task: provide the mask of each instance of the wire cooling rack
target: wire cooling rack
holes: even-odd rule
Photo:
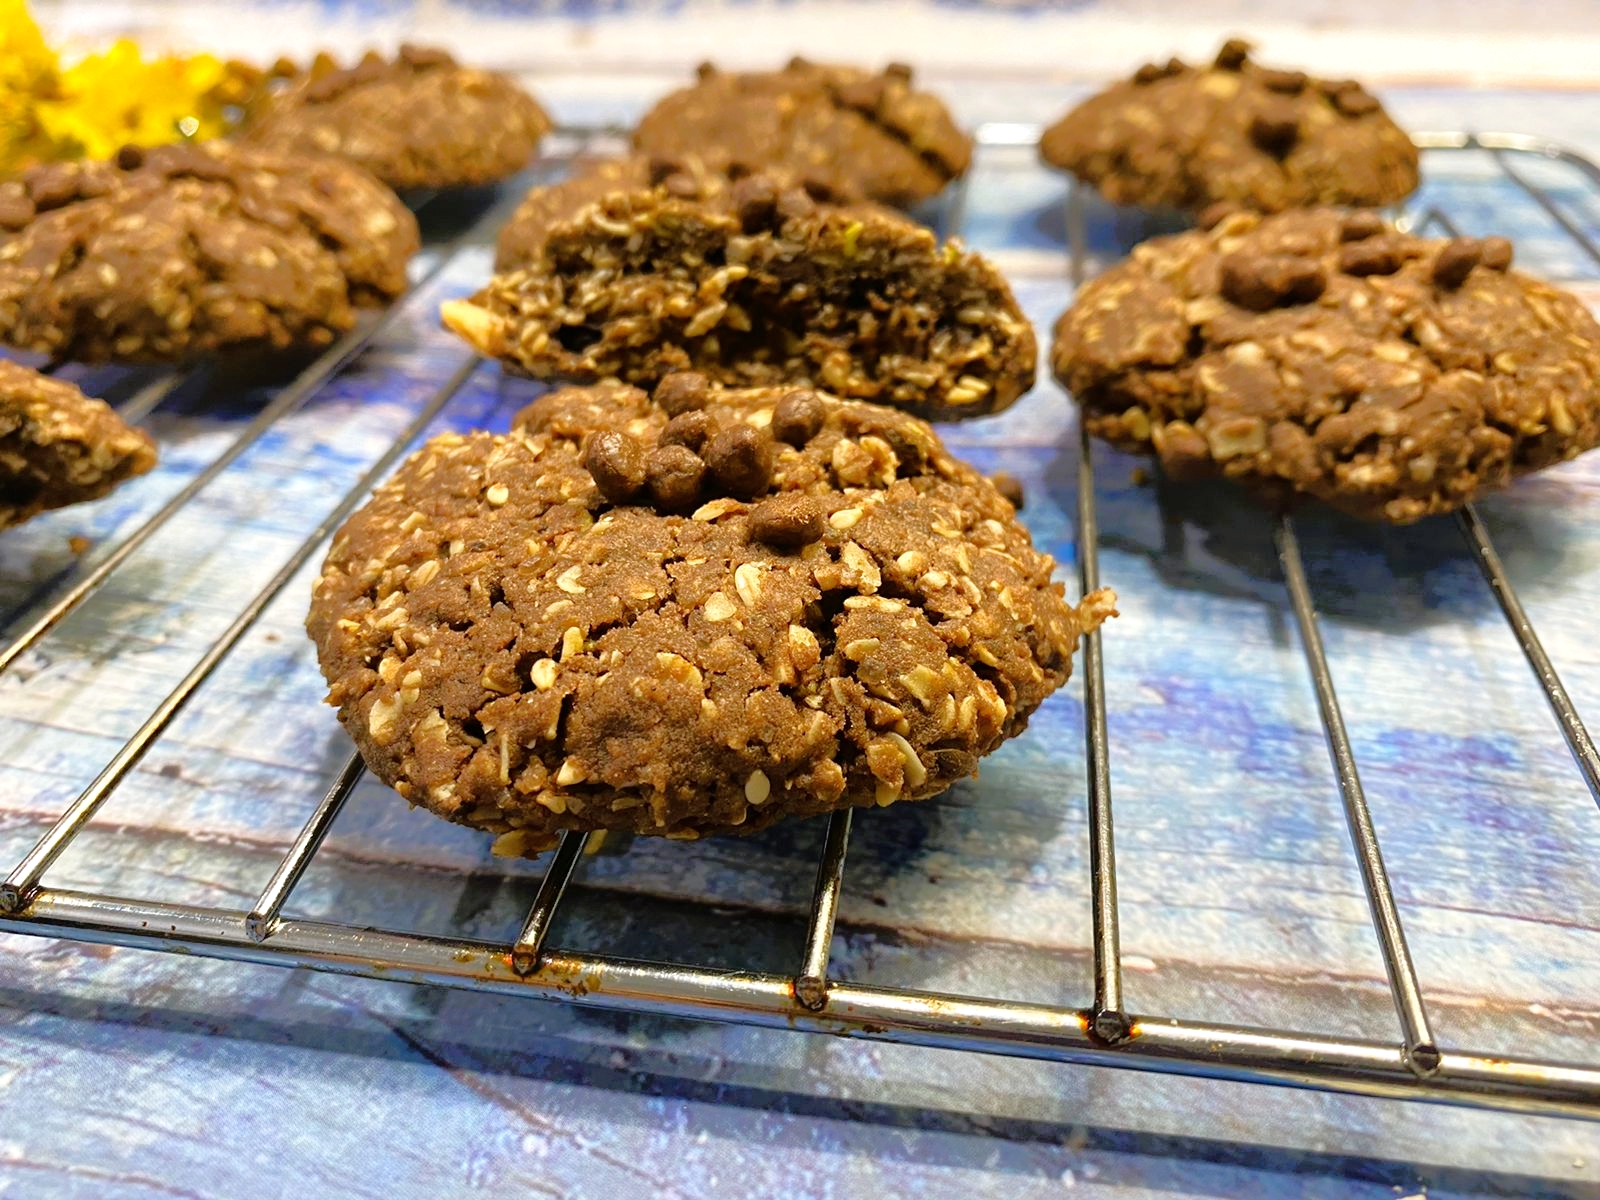
[[[1131,1012],[1124,1000],[1105,676],[1100,634],[1089,635],[1083,649],[1092,949],[1092,1000],[1080,1008],[850,983],[830,976],[829,963],[852,824],[851,811],[828,820],[800,956],[792,971],[726,970],[564,950],[547,944],[552,923],[589,844],[588,834],[563,835],[515,941],[500,944],[284,916],[284,909],[364,772],[352,753],[249,908],[201,906],[49,887],[43,878],[265,612],[482,364],[466,357],[426,400],[387,450],[309,533],[0,884],[0,930],[560,1000],[620,1010],[739,1022],[1036,1058],[1537,1112],[1600,1118],[1600,1065],[1551,1062],[1442,1046],[1434,1033],[1334,686],[1294,522],[1286,516],[1274,520],[1275,547],[1304,653],[1401,1036],[1389,1042]],[[332,384],[403,310],[403,303],[338,342],[279,392],[162,506],[35,609],[0,650],[0,673],[14,668],[70,615],[109,584],[137,552],[287,418]],[[1600,255],[1589,218],[1539,179],[1540,163],[1559,162],[1600,194],[1600,169],[1578,155],[1533,137],[1442,133],[1417,136],[1430,153],[1476,155],[1541,208],[1597,277]],[[1600,758],[1514,590],[1484,522],[1470,505],[1458,517],[1459,531],[1534,672],[1585,783],[1600,803]],[[1081,590],[1099,587],[1095,452],[1080,431],[1075,542]],[[1073,190],[1065,210],[1073,284],[1094,267],[1091,202]],[[411,291],[414,296],[466,247],[487,241],[507,212],[502,202],[436,254]],[[184,379],[169,372],[144,380],[119,407],[135,421],[157,409]],[[546,168],[558,170],[576,154],[615,142],[616,130],[565,130]],[[1030,125],[992,124],[978,129],[980,152],[1031,147],[1039,131]],[[946,236],[966,231],[968,194],[965,182],[952,189],[934,219]],[[1455,232],[1449,205],[1433,203],[1398,216],[1417,230]]]

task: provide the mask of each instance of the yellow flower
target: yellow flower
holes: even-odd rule
[[[58,63],[28,11],[24,0],[0,0],[0,174],[51,156],[51,146],[37,120],[35,106],[38,98],[53,94],[58,86]]]
[[[164,56],[145,61],[137,44],[124,38],[104,52],[84,58],[61,74],[60,98],[38,104],[38,121],[63,156],[108,157],[125,144],[152,146],[185,139],[201,139],[220,136],[228,129],[222,104],[214,95],[230,77],[228,66],[210,54],[187,57]]]

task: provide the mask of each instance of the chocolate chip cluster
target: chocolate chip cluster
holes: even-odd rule
[[[671,417],[652,448],[630,433],[612,430],[595,433],[585,443],[583,462],[604,499],[614,504],[647,503],[666,513],[686,513],[716,495],[744,501],[755,501],[770,491],[778,441],[801,448],[821,430],[827,413],[816,393],[798,388],[785,394],[776,405],[769,427],[759,428],[743,421],[720,425],[703,409],[712,392],[706,377],[696,372],[678,372],[662,378],[651,399]],[[799,495],[785,495],[759,504],[751,513],[752,535],[775,546],[796,547],[817,539],[822,533],[822,513],[814,504]]]
[[[1235,305],[1256,312],[1317,301],[1328,287],[1328,270],[1320,259],[1298,255],[1237,252],[1224,256],[1219,263],[1219,285],[1222,296]],[[1421,257],[1435,244],[1397,234],[1377,213],[1362,211],[1345,216],[1340,227],[1340,243],[1335,260],[1338,272],[1355,277],[1385,276],[1398,273],[1408,259]],[[1501,237],[1485,238],[1457,237],[1439,244],[1428,275],[1436,286],[1446,290],[1458,289],[1478,265],[1502,273],[1510,267],[1514,253],[1508,240]],[[1202,224],[1209,231],[1234,211],[1219,205],[1206,213]]]

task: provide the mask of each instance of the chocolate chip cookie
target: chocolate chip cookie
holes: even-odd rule
[[[329,158],[297,158],[214,143],[123,150],[116,161],[47,164],[0,185],[0,340],[21,348],[80,361],[173,361],[213,351],[323,346],[354,325],[358,309],[386,304],[406,288],[406,262],[420,243],[415,219],[389,190],[355,165]]]
[[[358,163],[396,190],[466,187],[493,183],[519,172],[530,162],[552,121],[535,99],[502,75],[461,66],[443,50],[404,46],[393,61],[371,53],[354,66],[342,70],[326,59],[254,108],[241,136],[245,143],[280,153],[337,155]]]
[[[9,360],[0,359],[0,528],[10,528],[48,510],[99,499],[128,479],[148,472],[156,464],[156,447],[146,434],[125,424],[104,402],[86,396],[76,386],[48,377]]]
[[[673,371],[694,369],[730,386],[812,382],[842,396],[904,407],[925,417],[951,419],[997,412],[1032,386],[1036,354],[1034,335],[1003,278],[988,261],[883,208],[819,205],[801,187],[783,188],[758,174],[699,199],[675,194],[671,181],[644,191],[611,192],[548,231],[538,259],[497,276],[473,298],[444,304],[443,321],[481,351],[537,378],[618,379],[648,387]]]
[[[1044,132],[1040,147],[1045,162],[1075,174],[1115,203],[1197,210],[1220,200],[1265,213],[1312,205],[1377,206],[1399,201],[1418,185],[1418,152],[1409,138],[1357,82],[1314,80],[1302,72],[1262,68],[1248,57],[1249,45],[1234,39],[1225,44],[1212,65],[1194,69],[1177,60],[1143,66],[1131,80],[1118,83],[1080,105]]]
[[[632,137],[637,151],[674,160],[696,155],[716,171],[777,172],[839,202],[873,201],[903,209],[933,196],[968,169],[972,145],[937,97],[914,89],[912,69],[895,63],[878,75],[855,67],[819,65],[797,58],[780,72],[724,73],[709,64],[700,67],[699,83],[666,96],[641,120]]]
[[[341,719],[375,774],[440,817],[497,833],[495,852],[515,856],[548,849],[561,829],[609,829],[682,838],[753,831],[782,818],[933,796],[976,770],[980,758],[1023,729],[1033,709],[1068,678],[1077,639],[1113,612],[1114,596],[1102,590],[1073,607],[1006,502],[982,476],[949,456],[927,424],[892,410],[803,390],[710,388],[699,376],[668,378],[654,398],[623,384],[556,390],[521,412],[509,434],[439,435],[417,452],[338,533],[315,587],[308,627]]]
[[[1210,229],[1145,242],[1126,261],[1087,284],[1057,326],[1052,360],[1056,375],[1075,395],[1092,432],[1125,449],[1155,453],[1168,473],[1181,479],[1221,474],[1247,483],[1276,503],[1309,495],[1359,517],[1401,523],[1454,509],[1515,476],[1564,461],[1600,442],[1600,327],[1577,298],[1509,268],[1513,249],[1503,238],[1432,240],[1398,233],[1373,213],[1303,210],[1271,216],[1233,213]]]

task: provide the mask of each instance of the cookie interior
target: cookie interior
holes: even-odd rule
[[[486,353],[505,359],[536,377],[617,378],[649,386],[671,371],[693,369],[733,386],[812,382],[844,397],[887,403],[930,417],[953,418],[1004,409],[1032,385],[1035,350],[1033,333],[1002,278],[986,261],[952,243],[941,247],[929,230],[877,211],[814,206],[801,192],[767,200],[767,212],[725,212],[657,192],[615,193],[551,234],[539,264],[496,277],[479,296],[444,306],[444,322]],[[803,212],[786,220],[780,206],[797,194]]]

